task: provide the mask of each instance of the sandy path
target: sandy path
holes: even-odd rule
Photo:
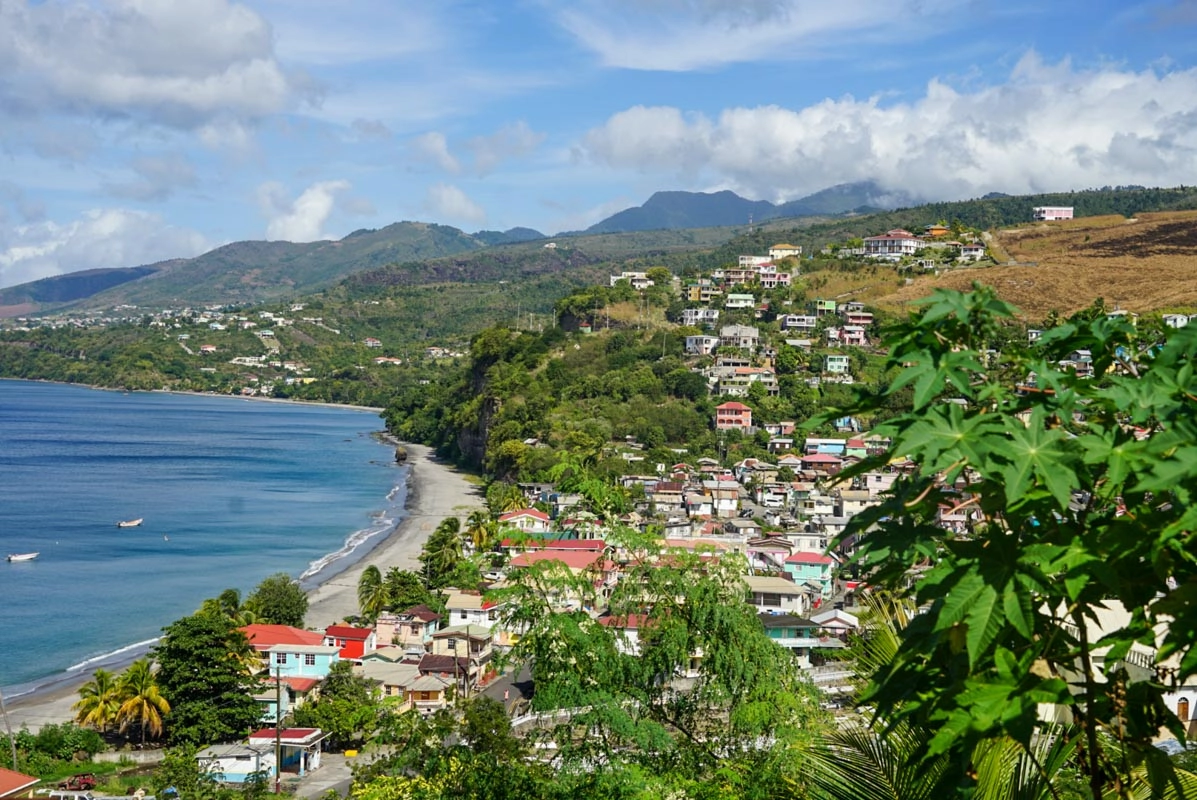
[[[372,564],[384,572],[391,567],[416,571],[420,568],[418,557],[424,543],[440,522],[448,516],[457,515],[464,522],[470,511],[483,505],[480,487],[470,482],[464,474],[433,456],[430,447],[405,443],[410,469],[407,487],[406,518],[362,560],[325,582],[309,593],[310,606],[305,620],[309,628],[320,630],[357,612],[356,586],[363,569]],[[24,726],[35,731],[45,724],[68,721],[74,716],[70,706],[77,700],[77,688],[91,675],[81,675],[78,685],[65,684],[50,691],[19,699],[7,704],[8,717],[14,731]]]

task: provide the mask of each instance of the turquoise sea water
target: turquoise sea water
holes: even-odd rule
[[[203,600],[233,586],[247,593],[265,576],[282,571],[313,587],[355,561],[397,523],[403,512],[406,469],[393,464],[393,450],[370,436],[383,426],[376,413],[330,407],[268,403],[221,397],[109,392],[54,384],[0,381],[0,555],[36,551],[40,557],[29,563],[0,562],[0,683],[9,699],[142,652],[165,624],[194,611]],[[140,528],[118,529],[116,521],[145,518]]]

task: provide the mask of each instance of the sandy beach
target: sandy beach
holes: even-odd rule
[[[361,560],[327,580],[309,593],[310,604],[306,619],[307,627],[319,630],[357,612],[356,590],[358,578],[367,566],[374,565],[385,573],[391,567],[416,571],[420,566],[418,557],[424,543],[440,522],[448,516],[458,516],[464,521],[471,511],[483,505],[480,488],[468,480],[465,474],[434,457],[429,447],[404,443],[410,467],[407,486],[406,515],[399,525]],[[61,685],[50,691],[20,698],[6,704],[10,724],[15,732],[23,726],[35,731],[45,724],[69,721],[73,716],[71,707],[77,698],[76,689],[91,676],[84,673],[78,683]]]

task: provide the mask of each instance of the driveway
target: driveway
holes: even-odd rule
[[[331,789],[341,796],[347,796],[352,779],[350,764],[354,759],[347,759],[343,754],[322,753],[320,768],[299,779],[295,791],[295,798],[319,798]]]

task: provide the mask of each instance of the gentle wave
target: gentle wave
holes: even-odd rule
[[[93,665],[117,659],[117,657],[138,649],[146,649],[160,641],[160,637],[155,637],[143,641],[128,645],[110,652],[90,658],[68,667],[63,671],[67,673],[77,672]]]
[[[343,547],[318,559],[311,562],[308,567],[298,578],[301,582],[312,578],[333,564],[351,556],[363,545],[378,536],[385,533],[395,527],[391,517],[381,517],[378,525],[356,531],[348,537]]]

